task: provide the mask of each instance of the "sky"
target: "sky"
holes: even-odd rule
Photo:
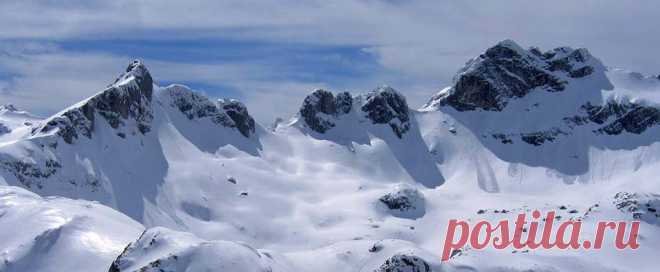
[[[439,90],[451,83],[453,75],[470,59],[501,40],[512,39],[525,47],[536,46],[546,50],[561,46],[584,47],[608,66],[622,68],[650,75],[660,74],[660,19],[660,0],[618,1],[612,0],[504,1],[378,0],[279,0],[222,0],[166,1],[162,0],[68,1],[2,0],[0,4],[0,104],[11,103],[39,115],[47,116],[102,90],[135,58],[143,60],[157,83],[162,86],[172,83],[184,84],[213,98],[235,98],[244,102],[253,116],[265,126],[278,117],[288,118],[295,113],[306,94],[317,88],[339,91],[364,92],[381,85],[389,85],[404,94],[411,108],[418,108]]]

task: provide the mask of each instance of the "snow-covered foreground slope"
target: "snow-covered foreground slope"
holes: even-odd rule
[[[0,271],[12,272],[33,271],[106,271],[116,256],[121,253],[122,249],[143,231],[143,226],[117,211],[94,202],[53,197],[43,198],[22,188],[6,186],[0,186]]]
[[[657,168],[660,155],[660,112],[649,88],[658,87],[654,78],[634,77],[629,73],[607,68],[584,49],[560,48],[546,52],[522,49],[512,41],[503,41],[468,63],[456,76],[454,84],[438,93],[421,110],[412,110],[401,93],[385,85],[363,94],[335,93],[318,89],[303,99],[297,115],[269,130],[254,121],[245,106],[236,100],[212,101],[182,85],[157,86],[144,65],[135,61],[109,88],[45,120],[28,126],[10,141],[0,142],[0,184],[21,186],[43,196],[54,195],[100,201],[140,222],[150,230],[127,240],[134,241],[114,262],[120,271],[161,268],[170,271],[215,269],[236,263],[228,271],[425,271],[488,271],[628,271],[651,271],[660,235],[654,209],[658,202]],[[580,217],[587,226],[601,220],[642,220],[639,250],[619,252],[609,247],[599,251],[552,251],[472,250],[465,248],[445,264],[438,264],[449,219],[499,219],[534,210],[557,210],[563,219]],[[388,269],[386,265],[414,263],[418,270]]]

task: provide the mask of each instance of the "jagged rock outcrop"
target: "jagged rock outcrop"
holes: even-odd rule
[[[244,104],[236,100],[232,99],[227,100],[223,99],[218,100],[218,105],[230,119],[233,123],[228,127],[234,127],[238,129],[245,137],[248,137],[255,132],[255,122],[253,118],[248,114],[247,108]]]
[[[215,124],[226,127],[235,128],[244,136],[249,138],[255,132],[256,124],[255,120],[250,115],[245,105],[237,100],[229,99],[221,99],[214,103],[205,96],[197,93],[182,85],[170,85],[165,90],[170,97],[171,105],[176,108],[190,120],[208,118]]]
[[[409,109],[405,97],[392,88],[387,86],[384,86],[370,92],[363,96],[363,103],[361,109],[365,114],[366,117],[371,120],[373,124],[388,124],[392,129],[396,135],[400,138],[410,129],[410,118]]]
[[[397,254],[387,259],[378,269],[373,272],[430,272],[432,271],[429,264],[421,258],[413,255],[403,254]]]
[[[151,122],[153,118],[151,104],[153,89],[153,81],[149,72],[142,62],[136,60],[127,67],[126,72],[121,75],[106,89],[100,93],[82,102],[47,120],[41,125],[33,130],[33,134],[45,134],[54,131],[68,144],[72,144],[82,136],[91,139],[93,133],[97,115],[101,116],[112,128],[116,129],[127,126],[130,122],[132,127],[126,127],[126,132],[119,132],[118,135],[126,135],[126,133],[135,129],[143,134],[149,132]]]
[[[398,184],[392,192],[387,193],[379,198],[379,202],[385,205],[386,207],[392,215],[405,218],[414,219],[422,217],[425,213],[425,200],[423,194],[415,188],[406,184]]]
[[[660,195],[643,193],[619,192],[614,197],[613,203],[616,207],[616,208],[625,213],[631,214],[634,219],[641,220],[651,224],[660,224]]]
[[[471,60],[462,68],[454,79],[453,86],[434,96],[425,107],[450,106],[459,111],[470,111],[478,109],[489,111],[501,111],[511,99],[521,98],[534,90],[541,90],[551,92],[559,92],[564,90],[568,79],[585,77],[593,73],[595,68],[590,63],[594,60],[586,49],[573,49],[566,47],[557,48],[543,53],[537,47],[526,51],[511,40],[505,40],[490,48],[483,54]]]
[[[613,135],[617,135],[625,132],[637,134],[641,134],[650,127],[660,124],[660,109],[628,101],[620,101],[610,100],[602,105],[592,105],[590,102],[583,105],[580,110],[584,114],[567,118],[563,120],[572,126],[580,126],[591,123],[599,125],[599,128],[594,130],[595,133]]]
[[[355,117],[361,120],[366,119],[376,125],[386,125],[390,126],[397,137],[401,138],[410,128],[410,115],[408,106],[405,97],[392,88],[384,86],[364,94],[353,97],[347,92],[343,92],[336,95],[328,91],[321,89],[317,89],[306,97],[300,110],[299,115],[302,120],[304,126],[318,133],[324,133],[335,127],[340,119],[352,112],[359,115]],[[355,105],[356,110],[352,111]]]
[[[353,104],[353,99],[348,92],[339,93],[336,97],[331,92],[321,89],[317,89],[306,97],[300,110],[299,113],[305,122],[305,125],[314,131],[319,133],[323,133],[335,126],[334,119],[341,115],[347,114],[351,111]]]

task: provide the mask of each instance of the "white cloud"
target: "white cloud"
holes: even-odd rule
[[[26,50],[20,50],[20,46],[12,45],[10,50],[0,51],[0,70],[9,71],[13,74],[6,80],[0,80],[0,104],[8,102],[42,115],[51,114],[100,91],[117,77],[130,61],[129,57],[95,53],[74,53],[52,49],[35,51],[28,48],[38,48],[36,44],[30,44]],[[286,72],[264,64],[243,62],[239,63],[204,64],[166,61],[146,59],[145,62],[157,82],[192,82],[206,84],[210,86],[224,85],[241,91],[241,98],[248,106],[252,114],[261,121],[271,122],[274,115],[287,117],[295,111],[306,94],[315,88],[326,87],[323,83],[307,83],[285,80],[274,81],[270,79],[274,73],[284,73]]]
[[[499,40],[511,37],[524,45],[535,45],[546,49],[566,45],[588,48],[608,65],[627,68],[649,74],[658,74],[660,63],[657,54],[660,2],[655,0],[624,1],[612,0],[563,0],[548,2],[518,0],[496,1],[448,1],[426,0],[411,1],[345,0],[327,1],[323,0],[301,1],[288,0],[168,1],[159,0],[75,1],[64,4],[58,1],[27,1],[9,0],[0,2],[0,40],[44,40],[52,42],[25,44],[4,49],[12,54],[0,56],[0,67],[14,75],[0,95],[0,99],[17,99],[16,103],[30,105],[45,112],[86,95],[104,85],[126,64],[127,58],[103,53],[63,52],[57,48],[58,41],[77,40],[143,40],[154,41],[222,39],[304,45],[361,46],[371,53],[388,72],[364,79],[356,79],[356,89],[375,83],[386,83],[394,86],[410,97],[411,105],[416,106],[438,89],[449,82],[454,73],[468,60]],[[268,117],[267,110],[280,115],[287,101],[301,101],[300,93],[318,85],[332,87],[332,82],[306,83],[287,79],[273,80],[271,76],[283,68],[268,63],[246,62],[217,64],[180,63],[149,59],[155,77],[175,81],[194,81],[231,86],[240,90],[248,103],[255,103],[260,116]],[[50,96],[49,103],[43,101],[43,96]]]

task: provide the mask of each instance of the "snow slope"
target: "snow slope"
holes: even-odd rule
[[[651,89],[658,85],[653,78],[633,77],[627,72],[607,68],[585,49],[559,48],[545,52],[524,48],[507,39],[467,63],[457,74],[453,85],[437,93],[422,109],[412,110],[401,93],[385,85],[361,94],[337,93],[318,89],[301,99],[300,111],[288,121],[279,122],[273,129],[265,129],[253,120],[244,104],[227,98],[214,102],[182,85],[157,86],[143,63],[134,61],[118,79],[98,94],[34,125],[13,140],[0,143],[0,184],[20,186],[44,196],[54,195],[98,201],[133,218],[150,230],[127,240],[134,241],[121,255],[115,254],[118,271],[164,268],[174,271],[213,269],[234,263],[233,271],[396,271],[387,266],[412,263],[420,271],[479,271],[629,271],[653,271],[653,259],[660,237],[654,213],[638,203],[658,204],[657,166],[660,156],[660,115]],[[533,210],[559,210],[563,219],[580,217],[588,225],[601,220],[631,220],[642,217],[640,248],[636,251],[548,251],[472,250],[467,247],[445,264],[438,264],[449,219],[498,219]],[[163,244],[149,245],[153,237],[164,237]],[[397,267],[402,271],[418,271],[408,267]]]
[[[143,229],[141,225],[119,212],[94,202],[53,197],[43,198],[22,188],[5,186],[0,186],[0,258],[0,271],[106,271],[114,259],[128,243],[132,241]]]
[[[0,105],[0,145],[4,142],[8,142],[22,138],[30,132],[29,128],[35,123],[39,122],[41,118],[34,116],[27,112],[20,110],[11,104],[7,104],[5,105]]]

